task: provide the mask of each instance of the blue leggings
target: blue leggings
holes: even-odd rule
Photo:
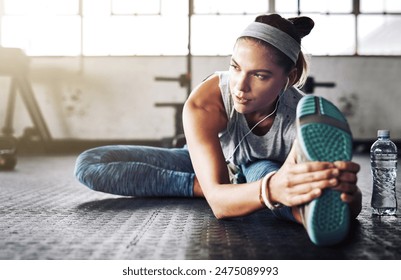
[[[163,196],[174,197],[193,197],[194,180],[195,174],[187,148],[175,148],[171,149],[142,146],[114,145],[95,148],[84,152],[78,157],[75,168],[75,174],[79,181],[93,190],[117,195],[143,197],[159,197]],[[252,182],[260,179],[269,172],[280,169],[280,165],[275,162],[267,160],[261,160],[240,167],[246,182]],[[272,212],[278,217],[294,221],[295,220],[289,207],[284,207]]]

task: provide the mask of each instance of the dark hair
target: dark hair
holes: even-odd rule
[[[281,30],[289,35],[294,39],[300,44],[302,38],[310,33],[314,26],[314,22],[311,18],[302,16],[303,17],[299,17],[291,18],[286,19],[277,14],[271,14],[267,15],[261,15],[255,18],[255,22],[259,22],[267,24]],[[266,46],[275,51],[276,63],[284,68],[284,69],[288,74],[295,66],[297,70],[297,76],[295,80],[294,84],[298,86],[302,86],[306,79],[308,70],[308,64],[304,55],[302,51],[300,51],[298,58],[295,64],[289,57],[275,47],[268,43],[258,39],[250,37],[241,37],[244,38],[255,40],[261,44]]]

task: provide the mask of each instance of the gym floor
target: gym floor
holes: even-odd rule
[[[380,218],[372,216],[370,209],[371,180],[369,158],[367,154],[357,154],[354,158],[362,167],[359,177],[359,184],[363,192],[363,210],[352,226],[352,232],[347,240],[340,244],[332,247],[317,247],[310,242],[302,226],[275,219],[266,209],[245,217],[226,220],[216,220],[204,199],[155,198],[128,198],[93,192],[80,184],[72,177],[76,154],[58,156],[52,155],[19,156],[15,171],[0,172],[0,259],[56,259],[61,260],[78,259],[82,260],[115,259],[203,259],[278,259],[282,260],[313,259],[401,259],[401,220],[398,216]],[[400,191],[400,179],[396,187]]]

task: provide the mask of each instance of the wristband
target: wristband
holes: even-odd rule
[[[269,198],[268,191],[268,184],[271,178],[276,172],[277,171],[274,171],[269,173],[262,179],[261,188],[261,197],[266,207],[272,210],[279,208],[283,206],[281,203],[276,203],[272,204]]]
[[[262,206],[264,207],[266,206],[262,197],[262,190],[263,186],[262,182],[263,180],[262,178],[260,185],[259,196],[259,200]]]

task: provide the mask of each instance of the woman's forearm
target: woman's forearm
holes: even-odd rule
[[[204,194],[216,218],[220,219],[243,216],[247,215],[264,207],[259,200],[260,186],[260,181],[243,184],[223,184],[208,186],[207,190],[203,189]]]

